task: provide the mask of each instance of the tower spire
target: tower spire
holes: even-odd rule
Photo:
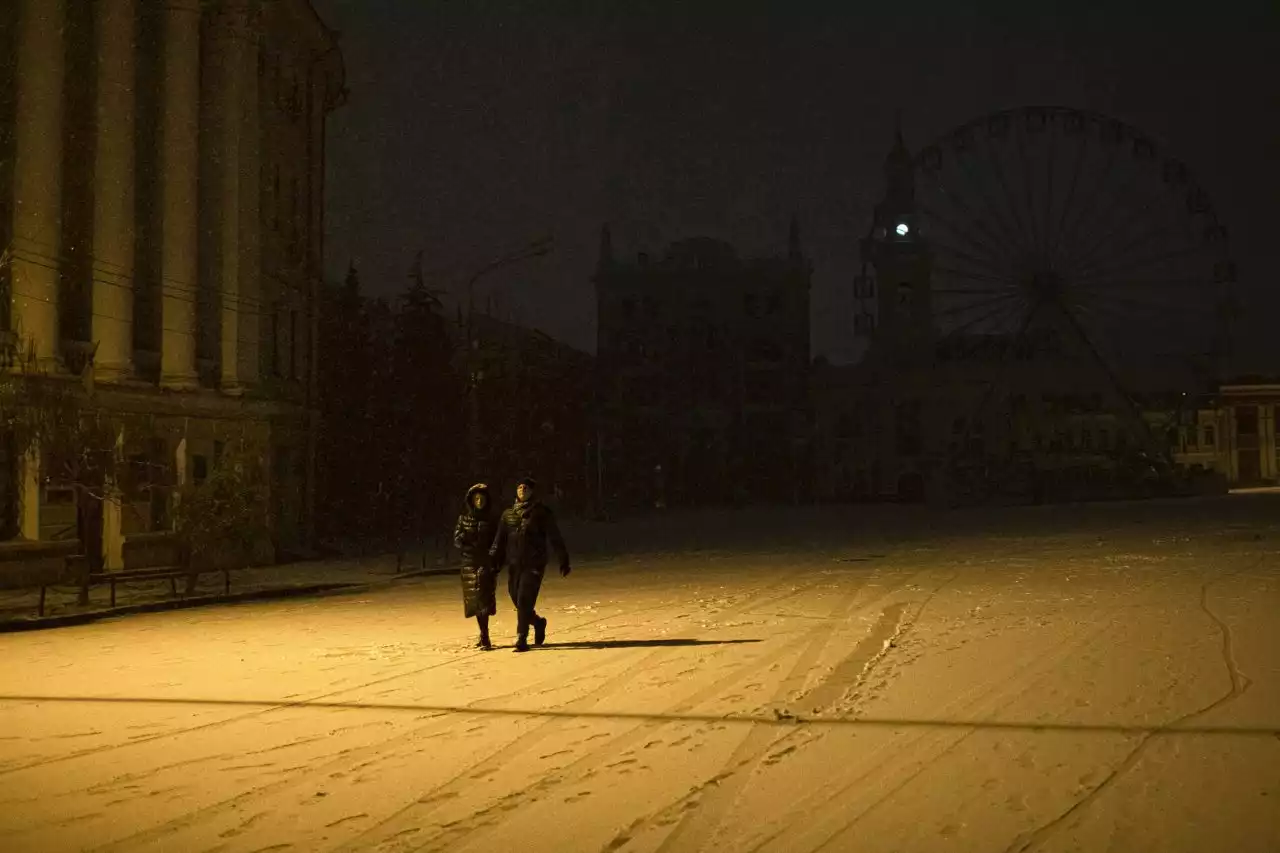
[[[894,141],[885,162],[885,169],[887,197],[895,206],[908,208],[914,204],[914,168],[911,155],[907,147],[902,129],[901,109],[895,111]]]
[[[606,269],[612,265],[614,260],[610,225],[606,223],[601,227],[599,250],[598,269]]]
[[[359,275],[353,258],[349,260],[349,267],[344,282],[344,288],[348,296],[354,298],[359,298],[360,284]]]

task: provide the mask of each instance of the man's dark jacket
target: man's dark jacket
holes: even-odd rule
[[[561,569],[569,567],[569,555],[552,509],[535,499],[517,503],[503,511],[491,552],[495,567],[509,566],[511,572],[518,573],[527,571],[542,575],[548,562],[548,546],[557,552]]]

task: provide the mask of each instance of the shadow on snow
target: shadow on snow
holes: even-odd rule
[[[758,639],[704,640],[685,638],[630,640],[610,640],[567,642],[548,642],[537,648],[548,649],[596,649],[674,647],[755,643],[762,642]]]

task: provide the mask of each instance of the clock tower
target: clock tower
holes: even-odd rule
[[[871,234],[863,242],[862,255],[874,270],[876,283],[875,296],[877,318],[873,347],[892,357],[894,361],[929,359],[931,343],[930,252],[918,226],[915,193],[915,169],[900,127],[896,129],[894,142],[885,162],[886,193],[876,207]]]

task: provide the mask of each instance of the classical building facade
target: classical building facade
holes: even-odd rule
[[[308,540],[314,459],[316,328],[322,257],[325,120],[344,95],[344,71],[335,36],[304,0],[14,0],[0,15],[0,252],[0,335],[9,354],[25,350],[50,377],[75,376],[91,381],[96,405],[152,416],[152,434],[124,436],[129,454],[167,461],[177,480],[203,476],[230,432],[247,427],[269,444],[277,545],[288,551]],[[42,475],[38,460],[8,467],[19,481],[17,533],[28,541],[66,538],[68,511],[62,489]],[[107,568],[120,566],[130,538],[164,530],[165,502],[137,497],[103,520]]]
[[[807,492],[808,465],[811,266],[802,253],[798,229],[793,221],[785,256],[742,260],[730,245],[704,237],[675,242],[659,260],[640,253],[632,262],[615,257],[608,228],[604,230],[595,282],[598,306],[596,480],[604,501],[623,505],[708,504],[742,501],[794,501]]]

